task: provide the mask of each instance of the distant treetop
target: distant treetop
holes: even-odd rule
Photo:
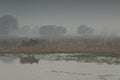
[[[16,18],[14,16],[10,15],[5,15],[1,17],[0,18],[0,34],[9,34],[9,32],[11,32],[17,29],[18,29],[18,22]]]
[[[86,25],[82,25],[78,27],[78,34],[83,35],[89,35],[93,33],[94,32],[94,28],[90,27],[89,27]]]
[[[47,25],[40,27],[39,33],[44,36],[51,37],[57,37],[61,36],[61,35],[66,33],[67,31],[65,27],[53,25]]]

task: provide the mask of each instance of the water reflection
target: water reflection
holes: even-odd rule
[[[88,75],[92,75],[90,74],[83,73],[77,72],[70,72],[60,71],[54,70],[50,72],[61,74],[65,74],[74,75],[85,75],[83,76]]]
[[[113,74],[106,74],[108,75],[103,75],[97,76],[100,78],[98,79],[106,80],[108,80],[106,79],[114,76]]]
[[[39,61],[39,59],[37,59],[33,56],[28,56],[30,57],[21,57],[20,59],[20,63],[23,64],[30,63],[31,64],[40,62]]]
[[[120,78],[119,73],[120,75],[120,56],[106,55],[87,54],[87,53],[65,54],[58,53],[54,54],[39,54],[26,54],[22,53],[20,54],[4,54],[0,55],[0,80],[119,80]]]
[[[118,56],[108,55],[104,55],[90,54],[84,53],[68,54],[58,54],[60,53],[56,54],[58,53],[54,54],[45,54],[47,53],[41,54],[26,54],[22,53],[20,54],[4,54],[0,55],[0,61],[6,63],[11,63],[15,61],[17,59],[19,59],[19,62],[22,64],[28,64],[39,63],[39,60],[43,60],[54,61],[74,61],[79,62],[92,63],[96,63],[100,64],[104,63],[109,64],[120,64],[120,56],[116,55]]]
[[[12,63],[18,58],[14,55],[10,54],[3,54],[5,55],[0,55],[0,62],[2,62],[8,64]]]

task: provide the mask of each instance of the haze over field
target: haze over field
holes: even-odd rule
[[[14,31],[10,31],[9,34],[10,35],[12,34],[22,36],[39,36],[39,27],[46,26],[50,26],[52,25],[60,27],[59,26],[66,28],[66,31],[67,35],[74,35],[78,34],[78,27],[82,25],[88,26],[90,29],[84,29],[87,30],[91,30],[93,28],[94,29],[94,33],[91,33],[95,35],[102,34],[100,35],[115,36],[120,36],[120,23],[119,25],[120,19],[120,1],[118,0],[33,0],[9,0],[11,1],[5,0],[0,0],[0,18],[7,14],[7,15],[11,15],[18,21],[18,25],[16,21],[16,26],[20,28],[19,29]],[[8,34],[6,32],[2,32],[2,34],[4,33]],[[92,31],[89,31],[86,33],[90,32]],[[1,31],[3,31],[2,29]],[[5,29],[4,31],[6,31]],[[79,33],[81,33],[80,31]]]

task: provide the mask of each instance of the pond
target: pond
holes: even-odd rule
[[[120,56],[106,55],[99,55],[83,53],[77,53],[71,54],[65,53],[67,54],[60,53],[50,54],[44,53],[36,54],[38,53],[30,54],[23,54],[25,53],[17,54],[11,54],[7,53],[9,54],[0,54],[0,80],[120,80]]]

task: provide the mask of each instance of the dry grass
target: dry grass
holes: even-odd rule
[[[112,41],[111,42],[107,41],[81,41],[83,42],[79,41],[62,41],[64,42],[60,41],[56,42],[53,41],[46,44],[43,44],[29,45],[13,44],[7,44],[3,45],[5,44],[0,45],[0,53],[9,53],[7,52],[11,53],[22,52],[27,53],[31,52],[29,53],[34,52],[74,52],[72,53],[77,52],[81,52],[96,53],[111,53],[120,54],[120,42]]]

